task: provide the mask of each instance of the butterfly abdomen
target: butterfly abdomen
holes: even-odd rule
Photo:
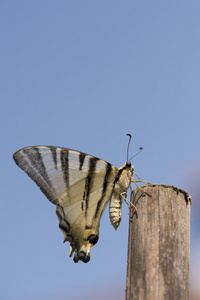
[[[121,168],[120,167],[117,174],[116,175],[113,185],[113,189],[111,198],[110,203],[109,214],[111,223],[116,230],[119,226],[121,221],[121,213],[122,199],[122,195],[125,195],[130,185],[132,179],[133,171],[133,166],[130,162],[126,162]]]
[[[113,226],[115,229],[115,230],[119,227],[121,220],[121,211],[122,201],[122,197],[120,197],[117,193],[113,193],[112,197],[110,201],[109,213],[110,221]]]

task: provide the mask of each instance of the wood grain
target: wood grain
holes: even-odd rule
[[[137,207],[138,217],[133,207],[130,211],[129,232],[127,275],[126,300],[142,300],[146,299],[151,300],[170,300],[174,299],[179,300],[189,299],[189,245],[191,197],[184,191],[173,186],[161,185],[149,185],[141,187],[145,192],[138,188],[133,191],[131,195],[131,202]]]

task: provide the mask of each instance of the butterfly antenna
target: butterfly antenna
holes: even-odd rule
[[[130,142],[132,137],[131,134],[127,134],[125,135],[129,136],[129,140],[127,148],[127,161],[131,161],[131,159],[138,155],[143,149],[143,147],[140,147],[138,152],[129,159],[128,158],[129,150]]]
[[[130,162],[131,160],[131,159],[138,155],[143,149],[143,147],[140,147],[138,152],[130,158]]]
[[[127,161],[129,161],[128,157],[129,151],[130,142],[132,137],[131,134],[127,134],[125,135],[129,136],[129,140],[127,148]]]

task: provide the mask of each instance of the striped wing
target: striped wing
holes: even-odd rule
[[[24,148],[16,152],[13,157],[17,165],[28,174],[50,201],[56,205],[56,211],[59,221],[59,226],[64,235],[64,241],[70,241],[70,257],[75,251],[74,258],[75,263],[79,261],[88,262],[90,258],[90,247],[94,245],[98,241],[100,220],[101,216],[113,193],[113,183],[118,173],[118,169],[105,161],[84,153],[69,149],[49,146],[37,146]]]

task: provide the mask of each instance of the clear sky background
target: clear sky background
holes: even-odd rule
[[[152,183],[175,185],[187,191],[193,198],[191,221],[191,262],[190,273],[191,291],[200,294],[200,236],[199,232],[200,224],[200,43],[200,0],[141,1],[129,0],[125,1],[113,0],[106,1],[84,0],[5,1],[0,0],[0,35],[1,39],[0,54],[0,105],[1,159],[0,262],[0,298],[4,300],[65,300],[91,299],[122,300],[125,296],[128,230],[128,207],[123,203],[122,221],[118,231],[114,230],[110,223],[107,208],[102,218],[100,230],[100,239],[96,246],[91,249],[91,260],[87,265],[80,262],[76,264],[68,257],[69,244],[63,244],[63,236],[59,228],[54,206],[48,201],[35,184],[15,164],[12,158],[13,153],[22,147],[34,145],[48,145],[61,146],[78,150],[97,156],[119,167],[126,161],[127,133],[131,133],[133,137],[129,155],[135,154],[140,146],[144,148],[143,152],[133,160],[136,172],[144,179]]]

